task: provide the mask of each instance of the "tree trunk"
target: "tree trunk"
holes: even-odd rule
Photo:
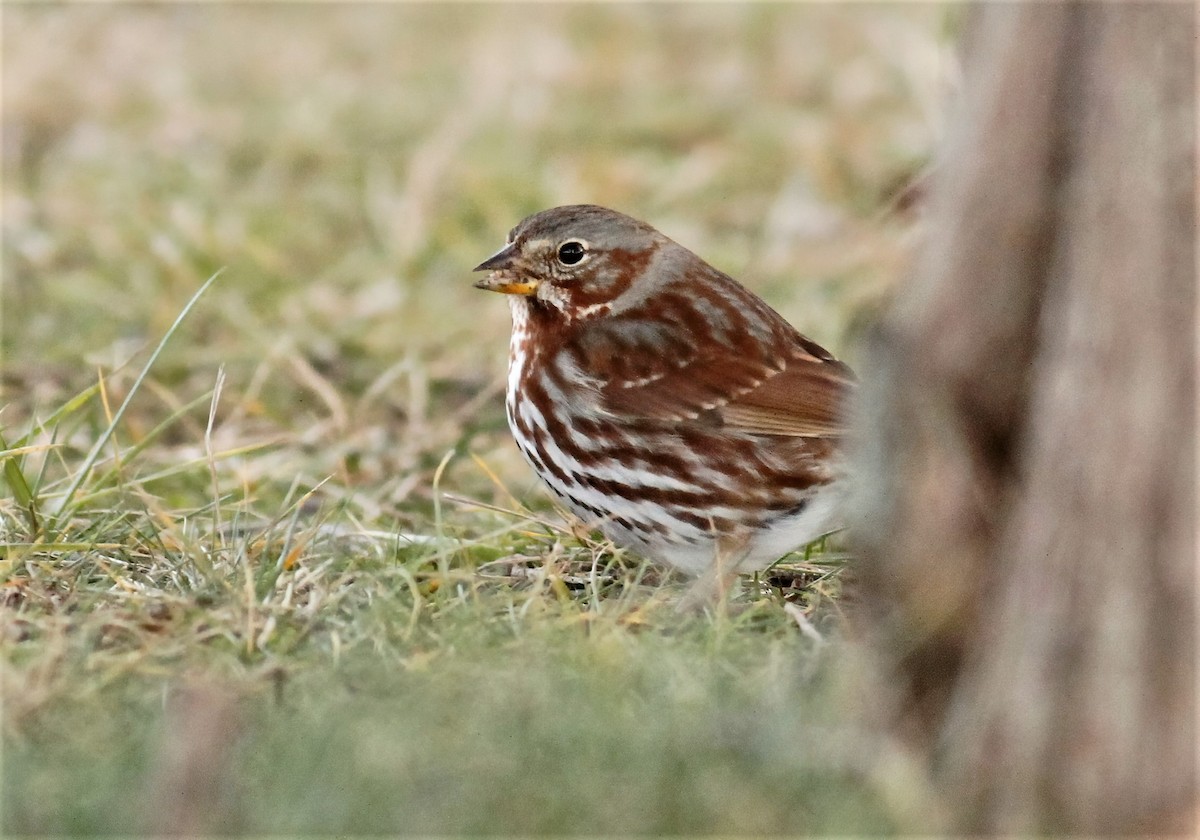
[[[921,758],[960,832],[1190,833],[1196,829],[1196,345],[1194,8],[1183,4],[1000,4],[978,8],[966,27],[963,107],[931,186],[927,245],[914,275],[872,340],[865,369],[856,536],[862,559],[863,619],[875,646],[888,723]]]

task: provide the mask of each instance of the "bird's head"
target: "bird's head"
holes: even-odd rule
[[[476,267],[475,271],[488,271],[490,275],[474,284],[478,288],[513,295],[557,313],[568,320],[581,320],[610,312],[618,298],[651,281],[652,273],[645,270],[661,250],[676,245],[649,225],[628,216],[596,205],[569,205],[549,209],[527,217],[510,232],[505,247]]]

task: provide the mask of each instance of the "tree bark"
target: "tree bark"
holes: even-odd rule
[[[875,644],[888,723],[922,759],[960,832],[1192,833],[1196,828],[1196,346],[1194,9],[1184,4],[1000,4],[979,8],[967,25],[963,108],[933,180],[925,254],[869,346],[862,409],[855,536],[862,559],[862,617]]]

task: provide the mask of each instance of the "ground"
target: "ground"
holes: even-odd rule
[[[894,198],[928,163],[953,75],[946,11],[922,6],[185,5],[10,5],[3,9],[3,317],[0,649],[3,663],[2,831],[20,834],[188,829],[264,833],[735,833],[866,832],[901,826],[911,799],[896,795],[897,772],[855,726],[839,597],[846,554],[835,544],[788,558],[781,570],[747,582],[729,612],[678,613],[684,582],[573,529],[541,494],[505,430],[501,397],[509,315],[503,300],[471,289],[471,270],[524,214],[559,203],[594,201],[645,219],[756,290],[808,335],[854,361],[854,339],[903,271],[914,228]]]

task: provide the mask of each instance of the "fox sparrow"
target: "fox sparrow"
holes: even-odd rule
[[[695,575],[763,569],[787,552],[837,528],[839,443],[844,433],[843,403],[855,380],[849,368],[799,332],[752,292],[647,224],[600,206],[576,205],[549,209],[526,218],[511,231],[504,247],[475,269],[491,273],[475,286],[509,295],[513,322],[506,397],[507,420],[521,450],[541,479],[576,515],[620,546]]]

